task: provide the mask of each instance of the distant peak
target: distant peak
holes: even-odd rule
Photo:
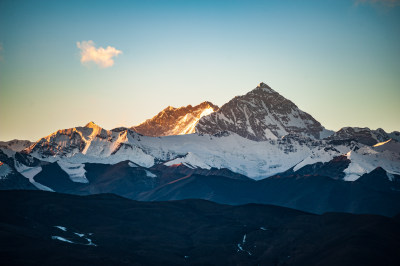
[[[91,121],[84,126],[87,128],[92,128],[97,127],[99,126],[92,121]]]
[[[209,106],[214,105],[212,103],[208,101],[205,101],[199,104],[200,105],[207,105]]]
[[[165,111],[170,110],[175,110],[176,108],[172,106],[169,106],[164,109]]]
[[[259,83],[260,84],[256,87],[259,88],[271,89],[268,85],[263,82]]]
[[[262,89],[263,91],[270,92],[275,92],[274,90],[265,83],[263,82],[262,82],[255,88],[258,89]]]
[[[256,87],[263,88],[270,88],[268,85],[263,82],[259,83],[260,84]]]
[[[364,131],[362,130],[367,131],[371,131],[371,129],[367,127],[343,127],[339,130],[344,130],[344,131],[348,130],[357,131],[355,132]]]
[[[216,111],[220,108],[219,107],[208,101],[205,101],[201,103],[197,106],[200,106],[202,108],[211,108],[215,111]]]

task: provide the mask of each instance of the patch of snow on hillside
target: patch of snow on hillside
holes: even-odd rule
[[[293,170],[296,171],[307,165],[314,164],[318,162],[324,163],[327,162],[331,161],[335,156],[339,156],[341,154],[332,150],[326,151],[322,149],[318,149],[320,150],[315,150],[311,152],[310,156],[309,156],[295,166]]]
[[[53,192],[54,191],[50,188],[35,181],[34,178],[37,174],[41,172],[42,170],[41,166],[33,167],[29,167],[16,161],[15,162],[15,167],[18,172],[25,177],[36,187],[41,190],[49,191]]]
[[[156,175],[151,172],[147,170],[145,170],[147,178],[148,177],[154,178],[157,177]]]
[[[193,166],[205,169],[210,169],[211,167],[203,162],[201,159],[191,152],[190,152],[184,157],[175,159],[165,163],[163,163],[167,166],[169,166],[184,163],[191,164],[189,165]]]
[[[394,175],[388,172],[386,172],[387,176],[390,181],[393,181],[394,179]]]
[[[59,236],[52,236],[52,237],[53,240],[57,240],[73,244],[75,244],[75,243],[71,241],[66,239],[66,238]]]
[[[249,251],[244,249],[243,246],[246,242],[246,234],[243,236],[242,243],[238,243],[237,245],[238,249],[237,252],[242,251],[242,252],[246,252],[247,254],[251,256],[253,254]]]
[[[68,174],[70,178],[73,182],[82,183],[89,183],[89,182],[85,175],[86,171],[84,168],[85,164],[71,163],[64,161],[57,161],[58,164],[62,170]]]
[[[86,237],[86,234],[74,232],[74,234],[80,237],[81,238],[83,238],[89,243],[85,244],[83,245],[93,246],[97,246],[90,238]],[[78,243],[76,244],[80,244],[82,243]],[[89,235],[91,235],[90,233]]]
[[[278,138],[272,133],[270,129],[266,128],[265,128],[264,132],[264,136],[268,139],[277,140]]]
[[[92,246],[97,246],[97,245],[93,243],[91,239],[87,238],[85,238],[88,242],[89,243],[85,245]]]
[[[97,246],[91,239],[86,236],[87,235],[92,235],[92,233],[88,233],[88,234],[83,233],[73,232],[71,237],[76,240],[76,237],[72,236],[74,235],[84,239],[88,242],[86,243],[84,243],[74,242],[65,238],[66,237],[56,236],[52,236],[52,239],[61,241],[73,244],[85,245],[90,246]],[[68,231],[66,227],[62,226],[53,226],[58,229],[59,229],[64,232],[66,232]]]
[[[67,228],[63,226],[54,226],[54,227],[59,229],[65,232],[67,231]]]

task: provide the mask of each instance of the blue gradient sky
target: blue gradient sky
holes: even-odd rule
[[[220,106],[235,96],[244,94],[263,81],[322,123],[326,128],[336,130],[344,126],[381,127],[387,131],[400,130],[400,1],[357,2],[352,0],[284,1],[53,1],[3,1],[0,6],[0,141],[14,138],[36,140],[58,129],[83,125],[91,120],[108,129],[123,125],[133,126],[153,116],[167,106],[195,105],[207,99]],[[111,68],[100,68],[94,64],[84,65],[80,63],[80,51],[75,43],[93,40],[97,46],[105,47],[110,46],[122,51]]]

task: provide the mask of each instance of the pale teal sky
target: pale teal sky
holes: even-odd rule
[[[4,1],[0,1],[0,140],[21,139],[36,140],[59,129],[83,125],[91,120],[108,129],[123,125],[132,126],[152,117],[168,105],[177,107],[190,104],[195,105],[207,100],[221,106],[235,96],[244,94],[263,81],[322,123],[326,128],[336,130],[346,126],[370,127],[374,129],[381,127],[387,131],[400,130],[400,0],[375,1],[333,0],[298,1],[294,0],[248,1],[68,1]],[[81,54],[76,42],[91,41],[98,47],[111,46],[123,53],[115,57],[113,66],[102,67],[93,62],[81,63]]]

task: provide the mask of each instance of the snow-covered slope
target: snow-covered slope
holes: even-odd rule
[[[364,174],[369,173],[378,167],[380,167],[390,174],[400,175],[400,150],[399,143],[393,140],[391,141],[385,142],[380,145],[376,145],[372,147],[365,145],[356,150],[349,151],[346,155],[351,162],[347,169],[343,170],[346,174],[345,181],[353,181],[357,179]]]
[[[152,119],[137,127],[147,131],[146,135],[170,135],[159,137],[144,136],[132,129],[123,127],[107,130],[90,121],[86,126],[60,130],[41,139],[23,151],[27,154],[44,162],[57,162],[59,167],[68,175],[73,182],[87,183],[85,163],[115,164],[128,160],[130,165],[148,168],[160,164],[169,166],[181,164],[189,168],[216,169],[227,169],[254,179],[263,179],[286,171],[303,172],[313,166],[320,167],[325,164],[324,169],[331,165],[341,165],[339,177],[334,175],[334,179],[354,180],[380,166],[389,174],[400,174],[400,159],[398,149],[398,143],[394,140],[379,144],[391,138],[383,129],[373,130],[366,128],[344,128],[325,139],[320,139],[330,134],[323,126],[308,114],[298,109],[296,105],[280,95],[262,82],[258,87],[243,96],[236,97],[216,111],[217,107],[207,102],[194,107],[189,106],[176,109],[169,107]],[[17,160],[19,164],[14,167],[33,182],[34,175],[40,173],[40,164],[24,164],[23,160]],[[13,158],[19,154],[5,148],[3,153]],[[197,122],[196,130],[202,134],[186,134],[192,131]],[[336,163],[338,157],[346,159]]]
[[[151,137],[143,136],[127,128],[119,128],[109,131],[101,128],[93,123],[90,123],[84,127],[80,127],[58,131],[40,140],[25,151],[40,160],[53,162],[57,161],[63,170],[70,176],[71,180],[79,182],[88,182],[85,178],[84,162],[112,164],[127,160],[143,167],[150,167],[159,163],[163,163],[168,166],[179,164],[183,164],[191,168],[216,169],[226,168],[234,172],[242,174],[255,179],[262,179],[285,171],[293,167],[297,170],[307,165],[322,162],[327,162],[340,155],[348,154],[351,163],[345,175],[360,175],[381,166],[390,173],[400,173],[400,158],[383,145],[373,148],[354,142],[348,144],[334,145],[326,140],[317,140],[310,138],[299,138],[287,136],[276,140],[260,141],[255,141],[244,138],[234,133],[215,135],[201,135],[193,134],[159,137]]]
[[[221,137],[192,134],[175,136],[155,137],[142,136],[130,129],[122,128],[107,131],[96,125],[90,123],[84,127],[80,127],[58,131],[40,140],[25,151],[35,157],[47,161],[64,161],[59,165],[79,164],[89,162],[113,164],[122,161],[128,160],[145,167],[149,167],[158,162],[166,162],[167,165],[183,163],[192,167],[198,167],[208,169],[212,167],[218,168],[226,168],[253,178],[263,178],[281,172],[298,163],[308,156],[314,147],[310,145],[286,138],[262,142],[257,142],[241,137],[234,133]]]
[[[156,137],[161,136],[175,135],[190,134],[195,132],[195,127],[200,118],[204,116],[208,115],[218,110],[218,107],[209,102],[205,102],[193,107],[189,105],[185,107],[176,108],[169,106],[152,118],[147,120],[140,124],[131,128],[137,132],[143,135]]]
[[[261,82],[256,88],[245,95],[236,97],[225,104],[218,111],[211,114],[200,119],[196,127],[196,132],[203,134],[214,134],[224,131],[230,131],[249,139],[259,141],[279,138],[288,134],[292,134],[310,137],[317,139],[328,136],[329,132],[317,121],[310,115],[302,111],[292,102],[285,98],[265,84]]]
[[[154,158],[143,151],[139,146],[134,143],[140,143],[141,135],[127,128],[118,128],[111,130],[105,130],[91,121],[86,126],[60,130],[48,136],[43,138],[25,150],[26,153],[43,160],[52,161],[56,161],[60,158],[68,158],[69,163],[94,162],[115,163],[124,160],[130,160],[136,162],[140,165],[149,167],[154,164]]]

